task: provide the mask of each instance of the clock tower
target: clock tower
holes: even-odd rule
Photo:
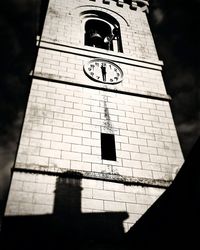
[[[43,223],[52,216],[57,216],[62,219],[54,221],[52,228],[56,225],[54,236],[56,241],[56,233],[63,228],[69,232],[73,232],[69,240],[75,236],[82,244],[99,241],[99,237],[103,239],[115,238],[126,233],[164,191],[169,186],[183,162],[183,158],[169,105],[170,97],[166,92],[162,76],[162,68],[163,64],[158,57],[146,15],[148,11],[149,0],[49,0],[42,36],[38,38],[38,54],[36,64],[32,75],[33,79],[11,183],[5,213],[5,225],[13,219],[33,222],[33,218],[43,218]],[[39,222],[37,229],[49,230],[50,226],[45,228]],[[27,222],[31,231],[32,224]]]

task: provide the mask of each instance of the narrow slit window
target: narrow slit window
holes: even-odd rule
[[[116,153],[115,142],[115,138],[113,134],[109,134],[101,133],[101,149],[102,159],[107,160],[117,161],[116,160]]]

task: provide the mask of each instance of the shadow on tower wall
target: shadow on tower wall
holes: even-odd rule
[[[73,172],[66,173],[57,178],[54,203],[54,209],[53,214],[24,216],[6,216],[3,221],[2,240],[5,249],[46,249],[57,249],[61,248],[70,249],[93,249],[97,250],[104,249],[118,249],[124,236],[123,220],[127,218],[128,214],[124,212],[85,213],[81,213],[81,182],[82,176],[80,175],[73,179]]]
[[[57,178],[55,195],[54,210],[53,214],[32,216],[9,216],[4,218],[1,247],[4,243],[6,249],[37,249],[35,248],[58,249],[61,247],[66,249],[97,250],[116,250],[167,249],[185,247],[189,249],[196,249],[199,244],[200,204],[200,159],[199,155],[200,149],[200,137],[172,184],[135,224],[128,233],[124,233],[123,225],[122,223],[128,216],[127,212],[81,213],[81,175],[77,178],[67,177],[64,175]]]

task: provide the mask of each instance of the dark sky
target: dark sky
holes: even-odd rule
[[[171,108],[178,134],[184,156],[186,157],[200,134],[200,121],[199,123],[200,112],[200,30],[199,26],[200,22],[200,0],[150,0],[150,12],[148,16],[151,28],[160,59],[164,61],[163,75],[168,94],[172,96]],[[39,30],[39,15],[41,0],[8,0],[0,2],[0,32],[1,63],[0,72],[1,70],[0,90],[0,190],[0,203],[3,198],[7,189],[7,184],[10,179],[10,168],[12,167],[15,156],[18,141],[31,82],[28,76],[34,64],[36,53],[35,40],[37,31]],[[0,205],[0,211],[2,206]]]
[[[160,59],[164,61],[164,66],[163,75],[167,91],[172,98],[171,107],[179,138],[184,156],[186,157],[200,134],[200,121],[199,123],[200,112],[200,31],[199,27],[200,21],[200,17],[199,13],[200,9],[200,0],[192,0],[188,1],[184,0],[152,0],[150,9],[149,20]]]

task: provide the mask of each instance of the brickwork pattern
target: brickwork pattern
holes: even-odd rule
[[[159,179],[172,180],[183,160],[168,102],[149,99],[108,92],[109,91],[96,90],[34,79],[30,96],[20,145],[17,158],[17,164],[28,164],[30,168],[35,165],[47,166],[50,168],[56,167],[66,169],[91,171],[104,173],[109,173],[127,176]],[[100,133],[115,133],[117,161],[107,161],[101,159],[101,152]]]
[[[127,232],[129,229],[162,193],[164,189],[153,188],[149,187],[129,186],[122,184],[103,181],[99,181],[86,179],[82,179],[81,184],[82,191],[81,194],[77,194],[81,201],[80,213],[114,212],[127,212],[129,216],[123,223],[125,232]],[[13,177],[11,188],[8,199],[8,205],[6,209],[6,215],[35,215],[50,214],[54,213],[55,200],[56,182],[57,176],[52,176],[35,174],[19,173],[15,173]]]
[[[96,82],[89,79],[84,72],[83,68],[86,63],[90,60],[94,58],[94,56],[89,57],[85,55],[81,55],[87,53],[82,52],[80,55],[73,54],[55,50],[42,48],[39,51],[36,65],[34,75],[57,80],[68,81],[78,83],[90,86],[94,86],[112,89],[117,90],[125,91],[133,93],[136,92],[145,93],[152,92],[156,94],[161,94],[166,95],[166,91],[160,70],[150,69],[151,68],[140,67],[128,64],[126,59],[124,64],[118,57],[118,64],[122,69],[124,74],[124,78],[122,82],[118,84],[112,85]],[[104,55],[104,58],[108,58],[108,56]]]
[[[89,11],[94,10],[104,11],[114,17],[120,24],[121,33],[123,46],[123,52],[128,55],[131,55],[138,58],[158,60],[158,58],[155,46],[151,32],[146,18],[146,14],[139,9],[135,10],[131,10],[129,4],[125,4],[121,7],[117,5],[115,1],[110,1],[109,5],[105,4],[102,0],[92,1],[78,0],[74,1],[74,0],[63,1],[51,0],[49,4],[48,12],[46,18],[42,39],[48,41],[60,44],[77,46],[78,47],[84,47],[84,23],[80,15],[83,12],[89,10]]]

